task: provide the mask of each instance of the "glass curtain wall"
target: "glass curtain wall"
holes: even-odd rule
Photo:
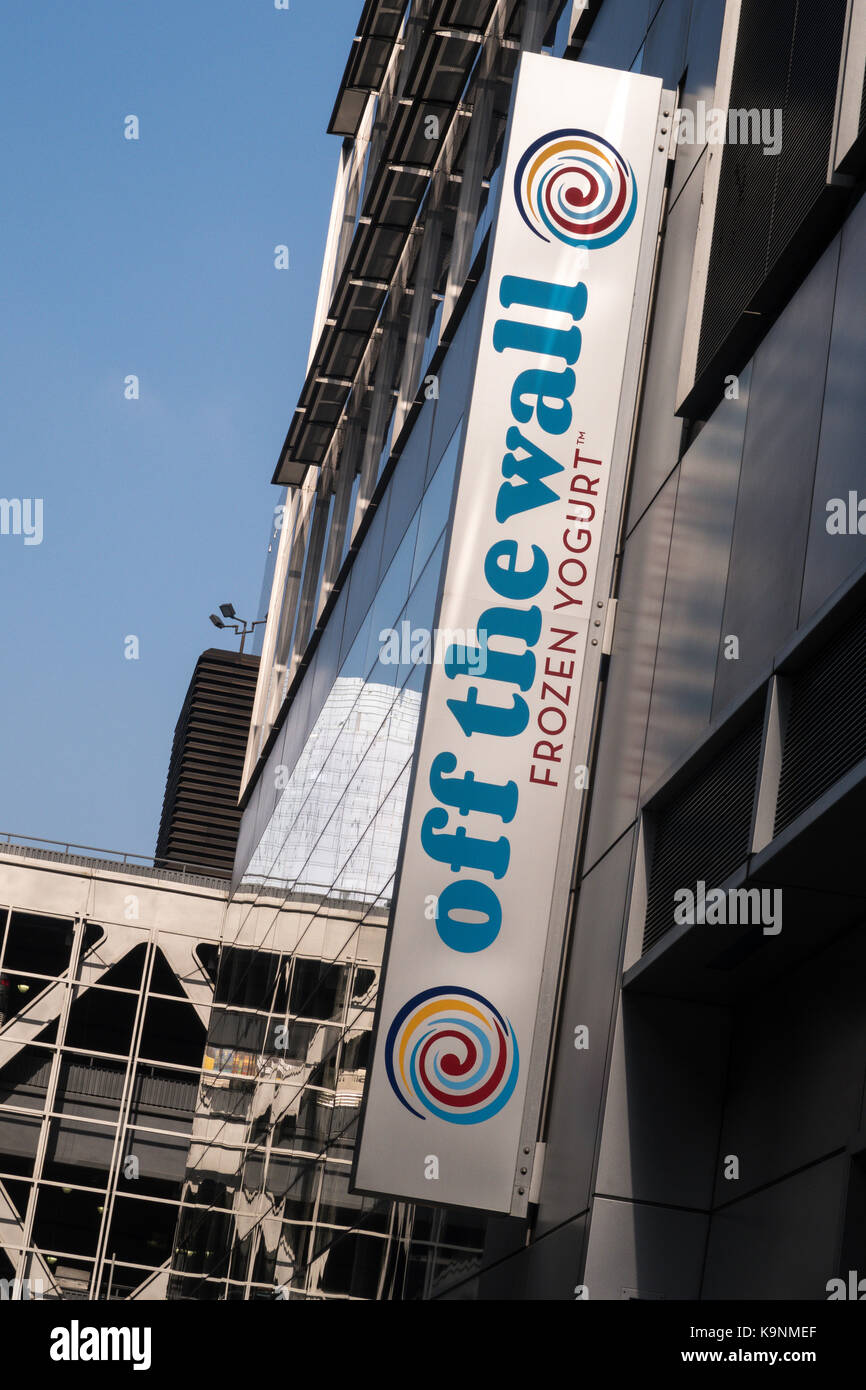
[[[479,1229],[466,1222],[450,1236],[439,1215],[421,1216],[417,1235],[440,1257],[405,1257],[417,1214],[406,1206],[350,1195],[349,1176],[365,1076],[385,934],[427,662],[436,650],[431,634],[460,439],[460,423],[435,457],[429,455],[429,429],[415,432],[424,443],[409,448],[392,476],[317,653],[295,697],[284,732],[262,776],[274,778],[276,796],[238,889],[240,940],[244,913],[272,901],[272,926],[252,950],[225,941],[220,954],[195,1133],[171,1283],[172,1298],[376,1298],[422,1294],[435,1276],[436,1260],[476,1260]],[[280,914],[288,905],[303,916],[303,930],[290,951],[280,950]]]
[[[10,908],[0,918],[0,1279],[25,1281],[30,1298],[124,1299],[150,1281],[165,1279],[173,1251],[205,1038],[204,1007],[197,1007],[186,994],[177,974],[192,975],[206,945],[132,921],[121,926],[62,918]]]

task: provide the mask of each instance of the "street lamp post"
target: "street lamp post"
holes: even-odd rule
[[[219,605],[222,618],[216,614],[210,614],[210,620],[218,629],[232,628],[235,633],[241,637],[239,653],[243,655],[246,636],[253,632],[256,627],[266,622],[266,617],[252,622],[239,617],[231,603],[224,603]],[[223,621],[224,618],[230,620],[227,622]]]

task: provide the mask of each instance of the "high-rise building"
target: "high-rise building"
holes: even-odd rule
[[[212,647],[198,658],[174,733],[156,849],[156,861],[166,867],[187,865],[196,871],[231,877],[241,816],[237,804],[257,675],[258,657]]]

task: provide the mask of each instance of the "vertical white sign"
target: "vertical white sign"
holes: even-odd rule
[[[497,219],[493,231],[477,365],[467,417],[438,621],[439,630],[477,634],[477,645],[452,644],[431,671],[416,758],[354,1180],[359,1190],[508,1213],[522,1166],[521,1131],[549,929],[563,934],[565,923],[550,920],[563,811],[574,764],[578,692],[592,628],[592,602],[653,160],[657,158],[661,81],[536,55],[522,55],[513,97]]]

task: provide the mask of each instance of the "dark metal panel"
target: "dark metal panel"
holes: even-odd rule
[[[828,366],[800,616],[800,623],[806,622],[853,571],[866,561],[866,535],[829,534],[827,530],[827,503],[834,498],[848,499],[849,491],[855,490],[860,498],[866,497],[866,465],[864,461],[864,440],[866,436],[866,391],[864,387],[864,339],[866,328],[866,197],[862,198],[842,229],[837,288]]]
[[[567,969],[566,985],[557,1040],[547,1131],[547,1145],[536,1232],[542,1234],[585,1209],[589,1204],[593,1161],[600,1123],[609,1038],[616,1004],[623,927],[634,833],[624,836],[581,882],[579,905]],[[589,1028],[589,1048],[575,1049],[575,1028],[581,1024]]]
[[[715,86],[725,5],[725,0],[693,0],[689,23],[685,62],[685,87],[680,96],[680,107],[695,116],[701,100],[707,110],[714,105]],[[679,145],[671,190],[671,202],[675,201],[705,146],[695,143]]]
[[[584,1280],[591,1300],[690,1300],[698,1297],[705,1250],[708,1219],[703,1213],[647,1204],[616,1201],[599,1195],[595,1200],[591,1214]]]
[[[644,40],[652,12],[656,8],[657,0],[605,0],[590,30],[580,55],[580,60],[594,65],[605,66],[627,70],[633,62]]]
[[[793,44],[787,71],[784,110],[784,136],[778,156],[767,161],[778,164],[774,191],[771,232],[768,247],[767,266],[772,267],[797,232],[806,210],[817,202],[826,189],[827,160],[832,134],[847,0],[823,0],[820,5],[798,3]],[[762,23],[775,41],[764,1],[759,6]]]
[[[540,1239],[534,1239],[529,1246],[480,1275],[478,1283],[478,1297],[484,1300],[532,1301],[575,1301],[575,1287],[580,1283],[586,1232],[586,1216],[581,1216]]]
[[[739,660],[726,660],[720,655],[713,705],[714,715],[751,686],[769,665],[775,652],[796,628],[800,598],[835,289],[838,243],[831,245],[766,338],[754,359],[743,461],[735,521],[722,634],[739,638]]]
[[[677,385],[690,284],[693,251],[701,203],[704,163],[702,159],[667,217],[657,293],[654,309],[629,508],[629,527],[634,526],[664,480],[671,472],[679,458],[683,434],[683,421],[675,415]]]
[[[701,1297],[706,1300],[827,1300],[826,1280],[840,1273],[835,1267],[838,1214],[842,1201],[848,1159],[842,1154],[739,1201],[733,1201],[714,1216],[711,1227]]]
[[[843,191],[826,183],[846,0],[826,0],[820,8],[791,0],[742,0],[729,105],[731,112],[768,112],[776,127],[776,149],[768,155],[772,131],[726,143],[722,155],[694,385],[681,407],[685,415],[696,416],[720,396],[724,374],[740,369],[788,299],[792,289],[820,253],[844,211]]]
[[[748,402],[751,367],[739,378],[739,399],[723,401],[682,459],[642,778],[642,795],[699,736],[710,720]]]
[[[603,1128],[595,1190],[622,1199],[707,1209],[711,1206],[716,1168],[719,1129],[727,1069],[729,1042],[728,1012],[724,1009],[676,999],[623,994],[605,1096]]]
[[[706,296],[703,308],[697,370],[699,376],[750,305],[767,274],[767,248],[771,232],[774,192],[778,175],[778,157],[766,156],[760,143],[727,144],[723,147]],[[796,22],[797,0],[744,0],[739,19],[730,102],[730,107],[748,109],[762,105],[771,111],[784,110],[786,103],[786,81]]]
[[[866,967],[866,941],[861,933],[849,932],[828,950],[815,955],[793,972],[779,979],[772,990],[760,990],[738,1013],[732,1044],[726,1106],[721,1137],[721,1153],[747,1155],[736,1192],[741,1197],[844,1146],[858,1132],[866,1056],[866,1014],[863,1009],[862,981]],[[730,1200],[732,1184],[717,1174],[716,1201]]]
[[[644,74],[662,78],[667,88],[675,89],[679,83],[685,66],[686,46],[692,0],[664,0],[651,22],[647,37],[640,71]]]
[[[622,834],[636,815],[645,741],[678,478],[670,478],[629,537],[625,549],[615,628],[592,796],[586,863],[591,865]]]

